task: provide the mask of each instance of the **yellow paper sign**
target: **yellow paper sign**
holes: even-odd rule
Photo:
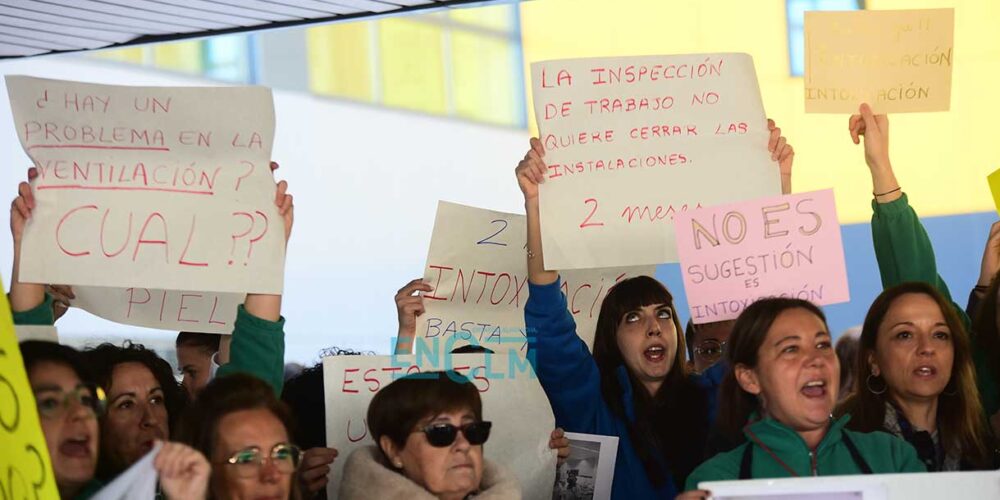
[[[876,113],[947,111],[950,106],[951,82],[953,57],[954,9],[925,9],[919,10],[805,12],[805,112],[810,113],[856,113],[861,102],[868,102]]]
[[[34,397],[27,378],[14,329],[11,310],[5,295],[0,294],[0,451],[0,498],[59,498],[54,478],[45,439],[42,433]]]
[[[1000,212],[1000,168],[989,175],[987,179],[995,206],[999,214]]]

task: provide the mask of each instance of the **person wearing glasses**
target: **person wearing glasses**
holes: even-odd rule
[[[689,367],[693,373],[704,374],[724,360],[724,352],[734,324],[734,320],[723,321],[700,324],[695,324],[689,321],[685,330],[685,338],[688,351]]]
[[[285,500],[298,497],[299,493],[296,478],[301,452],[291,441],[292,417],[286,405],[278,399],[270,385],[259,378],[245,374],[233,374],[212,380],[185,412],[178,429],[178,439],[198,450],[209,458],[213,468],[209,486],[209,498],[216,499],[273,498]]]
[[[99,436],[98,417],[105,411],[106,401],[103,390],[93,383],[78,351],[68,346],[42,341],[25,341],[19,345],[28,379],[35,398],[42,430],[51,461],[56,485],[62,499],[86,499],[98,492],[105,485],[95,477],[99,453]],[[172,500],[204,498],[206,491],[210,467],[203,455],[190,447],[177,443],[165,442],[154,460],[154,467],[158,473],[160,489],[165,498]]]
[[[520,485],[514,476],[501,466],[484,460],[482,447],[490,436],[491,422],[483,420],[481,399],[478,390],[467,378],[455,371],[412,374],[392,382],[374,396],[367,411],[367,423],[376,445],[361,448],[352,453],[345,465],[343,480],[339,490],[340,500],[390,498],[459,500],[471,497],[478,499],[521,499]]]
[[[926,470],[912,446],[903,440],[883,432],[862,433],[846,429],[850,416],[834,419],[832,415],[838,396],[840,369],[824,314],[818,307],[807,301],[788,298],[766,298],[753,303],[742,312],[734,326],[726,359],[733,369],[726,376],[721,389],[719,423],[730,435],[743,434],[746,440],[744,444],[707,460],[689,475],[685,492],[676,498],[686,500],[709,498],[712,492],[696,489],[700,482],[747,479],[885,473],[922,472]]]

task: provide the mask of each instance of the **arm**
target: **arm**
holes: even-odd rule
[[[416,318],[425,312],[422,295],[416,292],[430,292],[434,289],[426,282],[419,278],[411,281],[398,291],[394,298],[397,310],[398,328],[394,353],[398,355],[412,354],[414,348],[413,344],[416,336]]]
[[[12,311],[15,315],[15,320],[20,313],[22,320],[28,319],[33,321],[14,321],[20,324],[53,324],[51,299],[46,297],[44,284],[22,283],[19,277],[19,272],[22,240],[24,228],[36,205],[31,186],[26,182],[21,182],[18,187],[19,196],[13,200],[11,205],[10,224],[13,242],[13,266],[9,298]],[[50,313],[46,316],[41,308],[43,306]],[[33,313],[28,315],[23,313]]]
[[[572,432],[592,432],[598,407],[601,403],[600,376],[598,369],[585,344],[576,333],[576,325],[566,305],[566,298],[561,292],[558,272],[544,270],[539,219],[538,187],[545,179],[544,150],[539,140],[531,138],[531,148],[515,170],[519,185],[524,195],[527,219],[527,260],[529,275],[529,296],[525,306],[525,322],[529,348],[528,357],[551,404],[558,425]]]
[[[219,361],[222,365],[216,375],[220,377],[232,373],[248,373],[264,380],[270,384],[279,395],[283,385],[284,361],[284,318],[280,317],[281,296],[269,294],[248,294],[244,304],[239,306],[233,334],[229,344],[228,357],[221,348]],[[277,186],[275,203],[279,208],[279,214],[284,218],[286,245],[292,228],[294,210],[291,195],[286,194],[288,184],[282,180]]]
[[[787,143],[787,139],[781,135],[781,129],[776,126],[774,120],[768,118],[768,129],[770,132],[768,146],[768,150],[771,154],[771,159],[778,162],[781,180],[781,193],[784,195],[791,194],[792,190],[792,166],[794,158],[794,151],[791,145]]]
[[[970,318],[975,318],[979,304],[986,294],[1000,269],[1000,221],[992,223],[981,262],[981,266],[979,278],[976,285],[970,293],[969,300],[966,308],[966,312]]]

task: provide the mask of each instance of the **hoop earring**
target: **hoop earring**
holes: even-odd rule
[[[883,388],[878,391],[874,390],[871,386],[871,382],[874,375],[870,373],[866,379],[866,386],[869,391],[873,394],[878,395],[884,394],[887,390],[887,386],[883,380]]]

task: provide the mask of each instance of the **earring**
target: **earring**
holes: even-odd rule
[[[871,393],[876,395],[880,395],[886,392],[887,386],[883,379],[883,387],[878,391],[872,388],[871,382],[874,375],[870,373],[866,379],[866,386]]]
[[[402,468],[403,466],[402,462],[398,460],[397,460],[393,462],[394,467],[395,467],[398,469]]]

